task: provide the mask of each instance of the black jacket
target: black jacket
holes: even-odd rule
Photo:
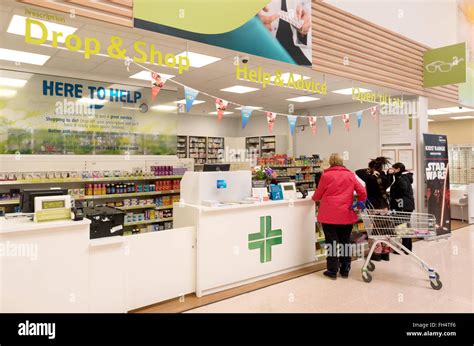
[[[394,175],[394,181],[390,188],[390,209],[399,211],[412,212],[415,208],[415,204],[413,191],[412,187],[413,179],[413,174],[408,172],[402,172],[404,173]]]
[[[388,202],[388,194],[386,191],[390,185],[391,181],[387,175],[383,172],[380,173],[378,177],[372,173],[369,169],[360,169],[355,172],[358,177],[365,182],[366,186],[367,196],[368,202],[368,207],[371,207],[375,209],[384,209],[389,207]]]

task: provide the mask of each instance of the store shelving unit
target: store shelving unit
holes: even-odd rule
[[[206,156],[207,146],[207,139],[206,137],[194,136],[189,136],[189,158],[193,158],[195,162],[195,164],[202,164],[206,163],[207,155]]]
[[[270,165],[269,167],[276,171],[278,177],[287,177],[298,185],[302,185],[307,189],[312,189],[316,188],[316,174],[321,172],[320,165],[310,164],[304,165]]]
[[[125,227],[141,225],[145,225],[150,224],[164,222],[168,222],[173,220],[173,218],[165,218],[161,219],[157,219],[145,220],[135,222],[125,223],[124,224]]]
[[[224,138],[222,137],[208,137],[207,140],[207,155],[206,162],[209,163],[220,163],[223,161],[224,145]]]
[[[178,158],[187,158],[188,152],[188,137],[186,136],[177,136],[177,154]]]
[[[173,207],[172,205],[168,206],[161,206],[157,207],[156,204],[147,204],[143,205],[129,206],[117,207],[117,209],[124,211],[136,210],[149,209],[161,210],[168,209],[172,209]]]
[[[116,177],[89,178],[62,178],[40,179],[15,180],[13,181],[0,181],[0,186],[5,185],[10,186],[19,185],[42,184],[67,183],[88,183],[111,182],[140,181],[168,180],[169,179],[180,179],[183,177],[180,175],[174,175],[172,176],[138,176]]]
[[[251,159],[256,160],[260,155],[260,137],[247,137],[246,140],[246,150],[248,154],[248,159]]]
[[[260,138],[260,156],[263,157],[271,157],[275,155],[276,153],[276,137],[274,136],[263,136],[261,137]]]
[[[153,196],[158,195],[173,194],[177,194],[181,191],[177,190],[170,190],[166,191],[162,191],[144,192],[134,193],[112,194],[101,195],[79,196],[73,196],[73,198],[77,201],[87,200],[108,199],[121,198],[138,197]]]

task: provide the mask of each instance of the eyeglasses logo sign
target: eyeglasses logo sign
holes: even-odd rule
[[[423,54],[423,86],[426,88],[445,85],[465,83],[466,81],[466,44],[463,43],[453,45],[434,49],[426,50]]]
[[[256,233],[252,233],[248,235],[248,249],[251,250],[259,249],[260,253],[260,263],[264,263],[272,261],[272,246],[282,244],[282,230],[278,229],[272,230],[272,220],[271,216],[261,216],[260,219],[260,231]]]

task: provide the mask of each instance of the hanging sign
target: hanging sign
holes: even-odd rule
[[[294,135],[297,119],[297,116],[295,115],[288,115],[288,121],[290,129],[291,135]]]
[[[196,99],[198,94],[199,94],[199,91],[188,87],[184,87],[185,100],[186,104],[186,112],[189,112],[195,99]]]
[[[218,121],[220,121],[226,109],[227,109],[228,101],[223,100],[219,98],[216,98],[215,101],[215,105],[218,117]]]
[[[359,129],[362,121],[362,113],[364,112],[360,111],[356,113],[356,117],[358,126]]]
[[[343,122],[345,127],[349,132],[350,129],[350,118],[349,114],[343,114],[342,117]]]
[[[333,116],[325,116],[325,119],[329,135],[331,135],[332,131],[333,121]]]
[[[372,117],[375,121],[376,120],[378,112],[377,107],[378,106],[374,106],[369,109]]]
[[[159,92],[164,85],[165,84],[165,80],[162,80],[161,76],[158,74],[154,72],[151,72],[151,76],[152,94],[152,101],[154,101]]]
[[[428,213],[436,216],[436,225],[437,235],[443,235],[451,232],[450,213],[450,190],[449,177],[448,146],[446,135],[428,134],[423,134],[425,150],[425,168],[426,190],[426,199],[428,206]]]
[[[241,110],[242,120],[242,128],[245,128],[249,120],[252,113],[253,109],[252,107],[244,106],[243,106]]]
[[[431,49],[424,52],[423,57],[423,84],[424,88],[446,85],[464,83],[466,82],[466,43],[460,43],[458,44],[452,45],[435,49]]]
[[[271,134],[272,132],[276,118],[277,113],[271,112],[266,112],[266,115],[269,131]]]
[[[315,135],[317,130],[317,116],[308,116],[308,119],[311,130],[313,135]]]

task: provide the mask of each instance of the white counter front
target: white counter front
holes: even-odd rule
[[[315,204],[310,198],[302,200],[286,201],[270,201],[251,204],[234,205],[218,207],[207,207],[176,203],[174,207],[174,217],[175,227],[195,226],[197,239],[196,268],[196,293],[197,297],[262,279],[302,267],[311,263],[315,260]]]

